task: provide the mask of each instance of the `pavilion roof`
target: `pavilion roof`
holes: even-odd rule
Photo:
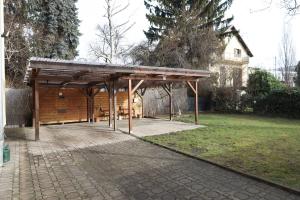
[[[150,85],[155,82],[157,84],[164,82],[187,81],[196,81],[201,78],[210,77],[210,71],[178,68],[157,67],[149,66],[122,65],[91,62],[75,61],[52,59],[32,57],[29,62],[24,80],[24,82],[30,85],[36,79],[41,85],[57,87],[78,87],[80,88],[91,87],[115,80],[118,80],[120,85],[126,80],[130,79],[135,80],[145,80],[144,84],[148,83]]]

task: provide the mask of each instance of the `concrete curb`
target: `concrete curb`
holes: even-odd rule
[[[259,176],[252,175],[227,167],[211,161],[201,158],[185,153],[160,144],[155,143],[151,141],[144,139],[146,138],[139,137],[135,135],[130,135],[138,139],[151,144],[154,145],[155,145],[168,150],[194,159],[208,163],[223,169],[236,173],[245,177],[250,178],[255,180],[278,188],[286,191],[300,196],[300,191],[295,189],[290,188],[286,186],[273,182],[263,178],[257,177]]]

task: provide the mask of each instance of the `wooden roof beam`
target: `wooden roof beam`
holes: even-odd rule
[[[32,70],[32,77],[31,78],[35,79],[38,75],[40,71],[40,69],[36,69]]]
[[[84,82],[101,81],[105,81],[111,78],[103,77],[94,77],[88,78],[88,77],[76,79],[71,78],[73,77],[67,76],[53,76],[41,75],[34,79],[37,79],[35,80],[46,81],[61,81],[66,82],[64,81],[73,82]]]
[[[78,79],[82,76],[87,75],[85,74],[89,73],[89,71],[80,71],[76,73],[72,76],[73,78],[73,79],[77,80]]]
[[[135,92],[144,81],[145,80],[140,80],[137,85],[133,88],[131,92],[132,92],[133,95]]]
[[[91,81],[93,82],[89,82],[87,85],[87,87],[93,87],[101,83],[104,83],[106,81]]]
[[[70,84],[71,81],[63,81],[61,84],[62,87],[64,87],[69,84]]]
[[[51,83],[40,83],[41,88],[42,87],[53,88],[60,88],[62,87],[61,84]],[[85,84],[74,84],[70,83],[66,85],[65,84],[64,88],[87,88],[87,85]]]
[[[157,75],[158,78],[159,76],[162,80],[166,80],[167,78],[167,76],[165,75]]]
[[[131,76],[127,77],[129,76],[123,76],[125,77],[121,77],[121,79],[127,80],[129,79],[134,80],[157,81],[195,81],[199,79],[199,77],[180,77],[182,78],[174,77],[175,76],[171,77],[167,76],[164,78],[161,76]]]

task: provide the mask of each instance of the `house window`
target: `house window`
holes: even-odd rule
[[[237,57],[241,57],[241,49],[236,49],[235,47],[234,52],[234,56]]]

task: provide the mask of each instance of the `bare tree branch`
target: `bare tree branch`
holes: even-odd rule
[[[116,4],[116,0],[105,0],[105,5],[104,7],[106,12],[104,16],[106,19],[107,23],[102,25],[97,25],[97,34],[98,40],[92,44],[90,44],[90,51],[97,59],[101,59],[105,62],[109,62],[110,63],[115,62],[123,57],[126,52],[129,51],[132,46],[130,45],[124,45],[123,41],[127,32],[134,26],[134,23],[130,24],[130,20],[120,23],[115,23],[115,18],[121,13],[128,9],[129,5],[129,1],[125,6],[121,6],[121,4]]]
[[[270,9],[271,5],[272,7],[273,0],[269,0],[266,4],[266,6],[265,7],[254,10],[250,10],[250,13],[255,13],[264,11],[268,9]]]
[[[289,32],[285,27],[284,29],[280,46],[279,52],[280,66],[279,70],[281,71],[283,81],[284,81],[287,86],[291,86],[293,85],[293,81],[292,72],[294,71],[294,67],[296,62],[295,55],[295,50],[293,45],[293,41]]]
[[[300,1],[298,0],[281,0],[283,1],[283,5],[286,9],[287,10],[289,15],[294,15],[299,14],[300,5]]]
[[[282,8],[284,8],[290,16],[292,16],[296,15],[300,13],[300,1],[298,0],[279,0],[282,6]],[[273,4],[274,3],[273,0],[268,0],[265,7],[256,10],[252,10],[249,12],[253,13],[260,12],[270,9],[270,8]]]

